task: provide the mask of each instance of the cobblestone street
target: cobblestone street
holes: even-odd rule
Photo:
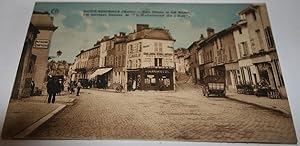
[[[151,140],[217,141],[222,142],[253,142],[290,143],[296,141],[291,117],[287,117],[278,113],[251,105],[241,103],[225,98],[212,98],[203,97],[199,90],[186,84],[182,84],[175,92],[143,92],[139,91],[126,93],[117,93],[104,91],[100,91],[96,89],[88,89],[82,90],[82,94],[77,98],[75,105],[69,106],[46,122],[27,137],[29,139],[128,139]]]

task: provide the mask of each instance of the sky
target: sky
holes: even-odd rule
[[[81,50],[85,50],[90,48],[99,40],[104,36],[112,36],[121,32],[132,33],[135,29],[136,24],[149,24],[150,27],[158,27],[168,29],[175,40],[174,48],[187,48],[195,41],[199,39],[201,34],[206,35],[206,29],[210,27],[215,29],[215,32],[219,32],[239,20],[238,12],[246,8],[249,4],[173,4],[169,3],[165,4],[150,3],[69,3],[55,3],[37,2],[34,8],[35,11],[48,11],[54,20],[54,25],[59,27],[53,34],[51,42],[49,56],[54,56],[58,50],[62,50],[62,55],[55,60],[65,60],[70,63],[73,63],[75,57]],[[132,14],[140,14],[141,11],[157,11],[162,12],[166,15],[162,17],[154,16],[137,16]],[[119,14],[123,14],[123,16],[87,16],[86,14],[109,14],[103,11],[119,11]],[[167,12],[176,12],[175,16],[180,12],[184,12],[185,17],[166,17]],[[129,16],[124,16],[123,10],[128,11],[135,11],[135,13],[130,13]]]

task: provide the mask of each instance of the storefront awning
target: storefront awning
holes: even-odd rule
[[[91,79],[97,76],[98,75],[102,75],[110,71],[112,68],[100,68],[102,69],[97,69],[94,73],[90,75],[89,79]]]

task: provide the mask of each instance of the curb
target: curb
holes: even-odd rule
[[[278,113],[282,114],[287,117],[292,117],[290,113],[277,109],[267,106],[261,105],[262,104],[257,104],[255,103],[242,100],[234,98],[227,96],[226,96],[228,99],[236,101],[243,103],[248,104],[259,107],[265,109],[274,111]]]
[[[34,123],[30,126],[23,130],[13,137],[13,138],[18,139],[23,139],[28,135],[31,133],[40,126],[56,114],[60,111],[66,107],[66,105],[60,105],[59,107],[45,116]]]

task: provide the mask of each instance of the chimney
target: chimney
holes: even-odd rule
[[[213,35],[214,35],[214,29],[209,27],[207,29],[207,37],[209,37]]]
[[[109,36],[105,36],[103,37],[105,40],[109,39]]]
[[[137,24],[136,26],[137,32],[138,32],[144,29],[149,28],[149,25],[147,24]]]
[[[124,32],[119,32],[120,37],[121,36],[125,36],[127,34]]]
[[[200,36],[200,40],[204,40],[204,37],[202,33]]]

